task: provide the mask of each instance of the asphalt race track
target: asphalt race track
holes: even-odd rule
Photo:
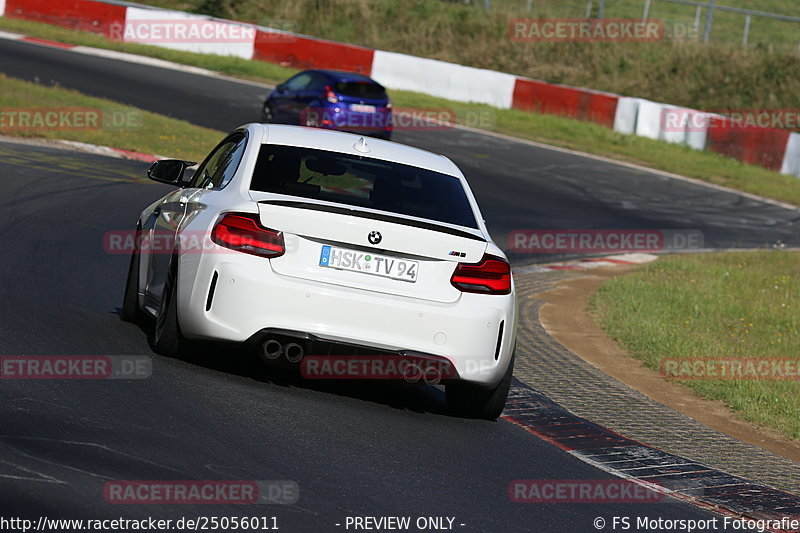
[[[140,380],[4,380],[0,389],[0,508],[6,513],[84,518],[106,516],[277,515],[281,531],[336,531],[334,524],[349,515],[409,515],[455,516],[465,531],[532,531],[582,531],[600,514],[642,514],[644,505],[523,505],[510,503],[506,490],[511,479],[604,478],[608,476],[506,421],[495,423],[459,419],[447,415],[443,395],[438,389],[338,384],[321,385],[285,376],[269,377],[251,355],[225,347],[213,347],[186,362],[153,355],[144,331],[117,318],[128,258],[103,251],[103,234],[111,228],[127,228],[142,206],[169,188],[137,180],[148,165],[98,156],[0,143],[0,166],[5,186],[0,212],[3,281],[0,293],[6,311],[0,318],[0,354],[116,355],[149,355],[153,361],[152,378]],[[167,506],[109,505],[103,501],[103,482],[129,479],[201,479],[294,480],[301,488],[300,503],[290,506]],[[649,506],[649,514],[684,518],[708,515],[683,504]]]
[[[109,230],[131,230],[140,210],[169,189],[143,179],[147,164],[0,142],[0,171],[4,186],[0,204],[0,294],[4,312],[0,316],[0,355],[146,355],[152,359],[152,377],[140,380],[3,380],[0,389],[0,512],[4,516],[91,518],[119,517],[276,516],[281,532],[343,531],[346,516],[455,516],[454,530],[469,532],[590,532],[595,516],[643,516],[687,519],[711,518],[711,513],[669,500],[656,504],[514,504],[508,499],[508,484],[514,479],[604,479],[612,477],[503,420],[494,423],[453,418],[446,413],[443,392],[434,388],[304,382],[290,375],[267,374],[251,355],[227,346],[210,346],[186,361],[159,357],[150,350],[146,331],[121,321],[118,315],[129,257],[104,252],[102,235]],[[445,153],[456,161],[470,178],[491,229],[497,236],[516,228],[700,228],[712,246],[764,246],[778,240],[789,243],[798,236],[797,212],[713,190],[579,157],[461,131],[399,134],[396,139]],[[225,131],[256,118],[263,91],[252,86],[101,59],[33,45],[0,41],[1,70],[8,75],[57,83]],[[110,505],[103,500],[103,485],[108,480],[196,479],[291,480],[300,485],[300,501],[293,505]]]

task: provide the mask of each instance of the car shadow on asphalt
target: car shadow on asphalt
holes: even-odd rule
[[[443,387],[423,384],[414,384],[391,380],[315,379],[307,379],[302,376],[298,365],[284,368],[270,367],[258,357],[256,348],[251,346],[214,342],[191,342],[181,357],[172,359],[218,372],[242,377],[264,385],[298,389],[323,394],[349,398],[379,404],[400,410],[453,417],[447,406]],[[153,325],[151,319],[137,325],[142,335],[146,335],[152,351],[151,333]],[[152,352],[151,357],[165,357]],[[122,309],[116,309],[118,315]]]

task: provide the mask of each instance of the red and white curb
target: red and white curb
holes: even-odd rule
[[[11,32],[0,31],[0,39],[25,42],[43,46],[64,49],[75,53],[155,67],[220,79],[235,81],[239,83],[270,89],[274,88],[273,85],[235,78],[221,74],[217,72],[199,67],[187,65],[157,58],[113,50],[70,44],[28,36]]]
[[[6,143],[19,144],[30,146],[38,146],[99,155],[108,157],[146,162],[150,163],[168,158],[164,156],[133,151],[95,144],[69,140],[32,138],[27,138],[13,137],[0,135],[0,142]]]
[[[141,161],[151,163],[163,159],[167,158],[162,156],[132,151],[111,147],[75,141],[59,140],[54,144],[60,144],[68,148],[78,151],[122,159]]]
[[[576,260],[569,262],[564,262],[541,265],[533,265],[516,268],[514,268],[514,274],[523,274],[556,270],[580,271],[603,267],[622,265],[631,265],[648,263],[656,260],[658,256],[654,254],[644,253],[628,253],[597,258],[591,258]]]

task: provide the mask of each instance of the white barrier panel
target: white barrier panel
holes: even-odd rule
[[[415,91],[456,101],[483,103],[504,109],[511,109],[516,76],[503,73],[401,54],[376,50],[374,54],[371,77],[389,89]]]
[[[689,121],[692,117],[692,110],[684,108],[674,107],[663,105],[660,112],[659,133],[659,139],[669,143],[682,144],[686,142],[686,136],[691,126]]]
[[[249,59],[253,57],[256,30],[255,26],[230,22],[203,16],[174,11],[128,7],[123,36],[111,35],[112,39],[120,39],[126,42],[133,42],[198,53],[234,56]]]
[[[783,162],[782,161],[781,173],[800,177],[800,133],[792,132],[789,137],[785,151]]]
[[[721,118],[721,115],[713,114],[695,110],[689,110],[690,114],[689,121],[690,125],[687,130],[685,143],[690,147],[697,150],[703,150],[706,148],[708,127],[712,117],[717,117]]]
[[[4,15],[6,0],[0,0],[0,17],[2,17]]]
[[[641,136],[653,139],[660,139],[661,135],[661,122],[662,112],[664,108],[664,104],[641,99],[639,103],[636,121],[635,135]]]
[[[635,134],[636,121],[640,99],[627,97],[619,97],[615,114],[614,131],[625,134]]]

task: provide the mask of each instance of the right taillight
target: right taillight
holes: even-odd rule
[[[268,258],[279,257],[285,253],[285,246],[282,232],[262,227],[258,214],[238,213],[226,213],[219,220],[213,228],[211,236],[212,241],[221,246],[241,252]]]
[[[463,292],[500,295],[509,294],[511,290],[511,271],[509,263],[500,257],[485,255],[479,263],[459,263],[450,279],[452,285]]]

